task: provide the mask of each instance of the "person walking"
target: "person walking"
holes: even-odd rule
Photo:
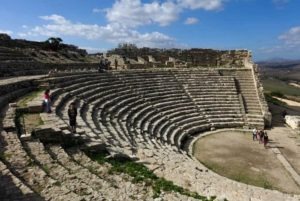
[[[263,143],[263,140],[264,134],[262,130],[258,131],[259,140],[259,144]]]
[[[267,145],[269,140],[267,132],[264,130],[263,134],[264,132],[263,137],[263,139],[264,147],[267,148]]]
[[[72,133],[76,133],[76,125],[77,109],[75,103],[76,102],[72,102],[69,106],[68,110],[69,122],[71,130]]]
[[[257,129],[255,127],[252,132],[253,136],[253,141],[257,140]]]
[[[51,102],[50,93],[50,89],[47,89],[44,93],[44,101],[43,99],[44,110],[45,112],[49,113],[53,112],[51,110]]]

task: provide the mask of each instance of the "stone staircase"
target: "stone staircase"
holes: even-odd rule
[[[242,69],[244,70],[236,71],[230,71],[224,74],[234,76],[236,84],[238,93],[242,95],[243,102],[245,109],[246,121],[246,125],[250,128],[252,128],[256,127],[258,129],[263,129],[265,125],[264,124],[264,118],[262,113],[261,104],[257,93],[257,89],[255,87],[254,82],[251,71],[250,69]]]

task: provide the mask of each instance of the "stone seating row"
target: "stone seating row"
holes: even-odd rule
[[[0,199],[3,200],[23,200],[42,201],[43,199],[36,193],[31,189],[22,181],[12,173],[10,169],[0,160],[0,188]]]
[[[0,140],[1,144],[5,144],[4,146],[0,146],[5,148],[4,155],[9,157],[13,154],[13,158],[17,161],[11,160],[7,161],[11,167],[10,167],[14,172],[16,167],[20,169],[17,169],[27,175],[17,175],[28,185],[39,193],[43,197],[47,199],[64,200],[94,200],[94,199],[98,200],[104,198],[99,191],[100,186],[103,190],[105,197],[119,199],[119,194],[115,194],[116,189],[108,189],[111,188],[115,188],[110,178],[108,182],[101,181],[100,177],[95,179],[93,175],[86,170],[88,169],[83,170],[78,174],[80,168],[75,164],[71,165],[65,161],[61,162],[56,162],[61,158],[61,154],[53,159],[50,158],[49,154],[45,153],[43,148],[39,142],[24,142],[23,147],[25,144],[25,151],[19,141],[16,133],[2,133]],[[18,183],[19,188],[28,194],[27,191],[32,192],[31,188],[26,190],[23,184]],[[18,161],[25,161],[21,169],[20,164],[14,163]],[[33,200],[40,200],[28,195],[26,198]],[[97,187],[97,191],[90,190]],[[93,178],[86,177],[90,174]],[[70,175],[70,172],[73,172],[74,176]],[[29,177],[29,173],[35,174]],[[122,197],[127,194],[124,191]],[[27,165],[28,163],[30,167],[28,170]],[[60,189],[62,185],[65,189]],[[106,189],[102,188],[109,185]],[[95,181],[95,184],[94,184],[90,181]],[[14,154],[16,150],[18,154]],[[63,163],[65,167],[61,167]],[[43,189],[43,193],[39,191]],[[96,183],[98,186],[94,187]],[[68,169],[64,168],[68,167]],[[26,169],[26,171],[22,171]],[[8,144],[13,143],[15,144]]]
[[[198,121],[190,122],[179,127],[171,127],[169,134],[174,138],[167,138],[167,143],[162,143],[154,137],[152,137],[148,131],[152,133],[166,125],[169,126],[168,118],[180,122],[187,118],[193,119],[192,115],[187,115],[194,111],[195,113],[195,120],[200,109],[193,105],[192,107],[182,107],[181,111],[171,107],[166,109],[167,105],[157,108],[152,105],[152,101],[144,101],[143,97],[142,88],[138,91],[131,90],[134,95],[130,96],[120,93],[120,99],[109,93],[118,94],[120,92],[111,90],[107,87],[108,92],[104,98],[98,97],[89,98],[92,94],[87,93],[88,97],[78,96],[71,96],[65,99],[60,97],[66,95],[64,89],[59,89],[55,91],[57,97],[54,102],[59,101],[66,102],[61,105],[63,112],[62,117],[64,120],[65,111],[68,107],[68,104],[75,101],[80,109],[82,109],[80,117],[87,122],[93,119],[93,115],[89,114],[94,111],[96,117],[100,117],[97,113],[101,113],[101,119],[108,119],[110,125],[114,127],[112,132],[122,131],[130,133],[138,144],[137,149],[138,157],[157,173],[181,185],[188,181],[191,189],[205,194],[212,195],[226,194],[226,198],[230,199],[234,199],[237,194],[229,194],[235,189],[244,199],[256,199],[269,200],[275,196],[279,200],[285,200],[289,198],[294,201],[298,198],[292,198],[285,194],[280,194],[274,191],[268,191],[224,179],[204,168],[201,164],[194,162],[184,154],[182,154],[176,149],[174,152],[174,146],[169,145],[173,142],[179,148],[186,137],[210,128],[214,123],[208,122],[207,127],[202,122],[200,128]],[[88,195],[76,194],[76,190],[72,188],[71,182],[63,176],[59,178],[59,173],[54,173],[48,174],[47,169],[49,169],[46,159],[54,163],[49,166],[55,170],[69,170],[68,175],[76,177],[69,179],[83,185],[88,182],[86,178],[90,179],[92,184],[96,183],[87,190],[85,188],[82,192],[88,192],[95,193],[93,187],[100,186],[96,181],[102,182],[111,181],[112,178],[105,180],[99,172],[104,168],[90,161],[86,155],[78,150],[73,151],[61,149],[63,148],[55,145],[44,146],[35,142],[25,142],[22,146],[23,151],[20,150],[15,142],[15,137],[10,139],[2,138],[1,134],[0,142],[7,145],[1,147],[5,147],[9,149],[4,152],[8,155],[16,154],[17,158],[25,151],[26,159],[20,157],[21,166],[8,157],[5,162],[9,170],[15,175],[27,186],[34,192],[33,186],[40,185],[43,190],[39,193],[44,198],[50,198],[58,200],[63,200],[68,198],[73,199],[89,199]],[[146,126],[148,129],[144,132],[129,123],[128,117],[133,117],[136,111],[148,106],[150,107],[149,112],[155,110],[149,117],[153,123]],[[110,196],[118,201],[120,193],[115,193],[123,190],[108,187],[103,187],[98,195],[103,197]],[[33,167],[35,174],[31,168],[25,171],[25,166],[21,163],[27,159],[31,162],[29,167]],[[121,193],[122,199],[129,200],[138,190],[126,197],[126,191]],[[174,173],[182,173],[186,180],[174,178]],[[126,115],[132,110],[131,106],[136,107],[140,107],[131,115]],[[124,105],[132,100],[134,103],[124,109]],[[50,177],[50,187],[44,184]],[[130,87],[126,86],[118,91],[122,92]],[[34,179],[32,182],[27,176],[31,174]],[[81,175],[71,175],[78,170]],[[231,127],[230,123],[236,122],[225,122],[229,124],[222,127]],[[40,177],[41,171],[48,177]],[[163,120],[160,120],[158,113],[159,111]],[[61,189],[61,185],[69,187]],[[15,166],[19,168],[16,172],[14,169]],[[98,175],[101,179],[94,180]],[[127,184],[121,182],[122,187]],[[47,190],[44,190],[43,186],[47,186]],[[100,105],[101,108],[97,107],[98,101]],[[70,94],[76,89],[70,90]],[[114,99],[108,99],[108,97],[114,97]],[[206,181],[212,181],[208,185]],[[162,107],[167,110],[161,111]],[[119,179],[115,182],[121,183]],[[85,102],[84,98],[90,102]],[[36,151],[37,148],[42,151]]]
[[[161,103],[156,103],[158,104],[153,106],[155,107],[161,107],[161,106],[173,104],[174,102],[171,101],[177,100],[171,97],[169,97],[170,102],[162,103],[162,99],[161,98],[155,99],[157,100]],[[92,96],[93,98],[90,97],[86,100],[89,101],[96,100],[99,96],[94,95]],[[89,95],[86,93],[94,94],[92,93],[96,93],[96,91],[92,91],[94,92],[86,92],[85,96],[86,95]],[[146,98],[147,101],[151,101],[151,99]],[[149,94],[147,93],[143,94],[140,94],[145,97],[145,94]],[[182,101],[182,98],[178,99],[179,100],[179,102]],[[155,92],[154,93],[154,94],[157,93],[158,96],[159,94],[160,93]],[[122,118],[121,121],[124,121],[124,118]],[[228,117],[227,119],[223,119],[227,121],[228,121]],[[117,99],[121,101],[123,100],[121,99]],[[174,94],[174,98],[176,95],[177,94]],[[152,84],[154,83],[156,82],[152,82]],[[120,95],[122,94],[118,94],[118,96]],[[128,82],[127,85],[129,85]],[[112,93],[112,91],[109,92]],[[145,126],[145,124],[142,125]],[[151,95],[150,97],[152,98]],[[124,128],[123,131],[124,133]],[[160,88],[159,86],[158,88]],[[129,90],[128,92],[130,92]],[[125,100],[124,102],[126,102]]]
[[[147,94],[146,92],[145,94]],[[223,108],[225,108],[224,106]],[[149,86],[149,88],[150,88],[150,87]]]
[[[67,118],[66,114],[67,112],[67,107],[63,107],[66,109],[61,108],[57,110],[64,110],[63,114],[61,113],[60,112],[60,116],[65,116],[63,117],[65,121]],[[65,98],[64,102],[66,102],[66,99],[70,99],[71,96],[70,96],[68,92],[66,92],[64,97],[68,97],[66,98]],[[84,121],[80,121],[83,122],[84,124]],[[70,100],[69,103],[71,102]]]
[[[43,197],[50,199],[50,198],[58,200],[82,199],[82,196],[78,195],[67,188],[61,188],[60,185],[64,185],[64,183],[61,183],[48,175],[45,169],[34,163],[32,158],[27,154],[18,138],[17,133],[12,132],[8,132],[2,131],[0,135],[2,144],[5,144],[3,152],[5,156],[11,156],[4,158],[10,169],[20,180],[24,181],[29,188],[36,192]]]
[[[103,179],[103,176],[92,169],[88,168],[73,161],[60,145],[48,145],[46,149],[41,142],[35,141],[25,141],[21,144],[16,133],[2,131],[0,137],[1,147],[6,148],[3,151],[5,160],[9,167],[23,182],[18,181],[18,187],[26,194],[31,194],[26,196],[26,199],[35,200],[43,200],[38,196],[41,196],[46,199],[65,200],[98,200],[107,197],[117,199],[121,198],[119,196],[126,197],[126,190],[120,190],[114,186],[113,180],[120,182],[120,179],[112,178]],[[88,165],[93,162],[90,161],[84,165]],[[119,193],[115,193],[119,191],[123,191],[121,195]],[[80,153],[81,158],[85,153]],[[34,192],[38,194],[30,195]],[[97,164],[92,164],[96,167],[97,167]],[[130,192],[131,196],[134,192]]]

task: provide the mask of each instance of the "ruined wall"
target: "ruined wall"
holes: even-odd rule
[[[149,67],[151,61],[148,60],[150,55],[157,62],[164,64],[168,61],[170,57],[174,58],[181,61],[186,62],[186,67],[213,67],[236,68],[241,68],[245,67],[245,62],[253,60],[252,59],[251,51],[250,53],[248,50],[224,50],[202,49],[197,48],[189,49],[166,49],[144,48],[137,48],[127,49],[117,48],[108,52],[111,54],[118,54],[124,57],[138,60],[138,57],[145,58],[150,62],[143,67]]]
[[[247,61],[251,61],[252,57],[251,53],[247,50],[233,50],[223,51],[207,49],[190,49],[192,50],[183,51],[181,55],[181,59],[185,59],[189,64],[189,65],[196,66],[215,67],[236,68],[240,68],[245,67],[245,62]]]

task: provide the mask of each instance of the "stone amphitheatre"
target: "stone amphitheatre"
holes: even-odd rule
[[[256,65],[252,62],[251,53],[246,50],[220,51],[218,50],[192,49],[187,52],[177,50],[173,52],[142,50],[138,53],[115,52],[103,56],[111,61],[111,69],[98,73],[99,56],[95,55],[87,59],[75,51],[73,56],[38,50],[33,47],[26,48],[15,45],[16,41],[9,39],[3,39],[0,49],[0,103],[1,107],[0,146],[0,200],[173,200],[210,200],[251,201],[300,201],[300,195],[286,193],[245,184],[227,178],[213,172],[197,160],[192,153],[192,145],[198,137],[208,132],[238,130],[248,131],[251,137],[251,129],[255,127],[261,129],[271,124],[271,115],[264,97]],[[133,161],[144,166],[158,177],[163,179],[178,190],[169,190],[166,186],[157,192],[146,181],[134,182],[131,175],[110,171],[113,165],[107,162],[98,163],[91,154],[106,153],[105,160]],[[76,102],[78,109],[77,122],[78,126],[76,134],[71,133],[68,126],[67,108],[71,102]],[[52,106],[53,113],[41,113],[41,102],[43,90],[47,88],[51,88]],[[29,132],[21,117],[27,114],[37,114],[42,122]],[[18,102],[35,91],[36,96],[27,100],[23,106]],[[113,66],[116,59],[119,66]],[[32,42],[32,46],[40,44]],[[26,43],[19,40],[19,44]]]

